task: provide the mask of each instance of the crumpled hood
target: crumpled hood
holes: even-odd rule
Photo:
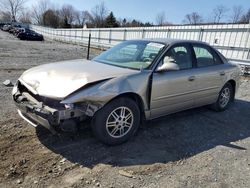
[[[82,59],[67,61],[60,62],[47,64],[35,67],[28,70],[23,73],[19,80],[35,93],[42,96],[53,98],[59,98],[61,99],[83,86],[89,83],[99,81],[124,75],[134,73],[139,71],[108,65],[100,63],[94,61],[90,61]]]

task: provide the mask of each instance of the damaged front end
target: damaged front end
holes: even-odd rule
[[[16,84],[13,89],[12,96],[13,94],[13,99],[17,108],[19,115],[30,124],[35,127],[41,125],[49,130],[55,135],[59,130],[68,131],[72,131],[76,130],[77,123],[85,120],[89,116],[93,115],[93,111],[95,111],[99,108],[95,105],[85,103],[65,104],[61,103],[61,100],[53,99],[46,97],[40,96],[32,92],[27,88],[25,83],[23,83],[19,80]]]
[[[59,129],[68,132],[75,132],[77,129],[77,124],[93,117],[98,110],[99,110],[110,101],[120,95],[135,94],[138,96],[143,112],[148,110],[148,86],[150,78],[150,71],[145,71],[134,74],[107,79],[100,80],[86,84],[74,91],[70,94],[62,98],[58,98],[46,96],[42,96],[36,91],[35,83],[33,87],[28,84],[21,79],[19,79],[13,89],[13,99],[18,110],[19,115],[29,123],[35,127],[41,125],[48,129],[55,134]],[[148,113],[145,113],[146,117],[148,117]]]

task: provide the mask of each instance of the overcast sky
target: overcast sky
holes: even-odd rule
[[[229,9],[235,6],[241,5],[247,11],[250,7],[250,0],[55,0],[49,2],[54,3],[58,7],[64,4],[69,4],[73,5],[76,9],[81,10],[86,10],[90,11],[95,5],[100,3],[104,1],[106,5],[109,10],[114,12],[114,15],[118,18],[127,18],[136,19],[140,20],[144,22],[148,21],[151,22],[155,22],[156,15],[160,12],[164,11],[166,15],[168,21],[177,24],[182,22],[184,18],[187,13],[196,12],[200,13],[204,17],[205,21],[210,18],[213,8],[219,5],[224,5]],[[39,0],[28,0],[27,5],[30,6]],[[224,21],[228,21],[230,17],[224,17]],[[230,15],[230,9],[227,14]]]

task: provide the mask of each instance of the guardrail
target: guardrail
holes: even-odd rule
[[[65,42],[77,44],[86,45],[87,47],[89,34],[91,33],[91,46],[94,47],[104,49],[111,47],[116,44],[122,41],[131,39],[150,38],[172,38],[179,39],[196,40],[206,42],[218,49],[224,56],[228,58],[238,62],[243,65],[250,65],[250,23],[248,24],[225,24],[185,26],[172,26],[150,27],[128,28],[104,28],[78,29],[74,28],[68,29],[56,29],[32,25],[30,25],[30,28],[50,39]]]

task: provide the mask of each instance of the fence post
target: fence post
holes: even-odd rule
[[[127,30],[125,28],[124,31],[123,39],[125,42],[127,35]]]
[[[66,32],[64,28],[63,31],[64,34],[62,35],[64,35],[62,41],[64,41],[65,43],[66,37]]]
[[[84,29],[82,27],[81,39],[82,45],[84,42],[83,36],[84,34]]]
[[[56,30],[52,29],[52,33],[53,41],[55,38],[55,31]]]
[[[203,33],[204,29],[201,27],[199,33],[198,40],[201,41],[202,41],[203,37]]]
[[[75,44],[77,44],[77,30],[75,30]]]
[[[142,29],[142,39],[146,38],[145,37],[145,29]]]
[[[166,30],[168,31],[167,36],[167,38],[171,38],[171,29]]]
[[[98,31],[98,44],[100,41],[100,28]]]
[[[111,38],[112,40],[111,36],[112,38],[111,34],[112,36],[112,30],[110,28],[109,33],[109,43],[111,43]]]
[[[62,29],[58,30],[58,40],[61,41],[62,31],[60,30]],[[59,33],[60,31],[60,35]]]
[[[72,31],[73,30],[69,29],[70,31],[70,35],[69,33],[70,38],[69,39],[69,43],[73,44],[71,43],[73,43],[72,35]]]

